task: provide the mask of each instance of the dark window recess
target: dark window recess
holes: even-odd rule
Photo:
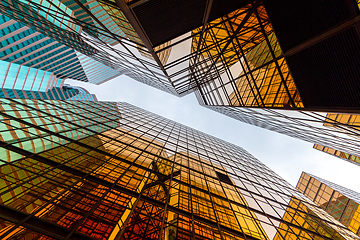
[[[217,176],[219,180],[228,184],[233,185],[232,181],[230,180],[232,179],[228,178],[230,177],[222,173],[216,171]]]

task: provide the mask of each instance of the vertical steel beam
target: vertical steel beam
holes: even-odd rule
[[[151,55],[158,65],[174,89],[176,90],[174,85],[171,80],[171,79],[165,69],[159,58],[155,52],[153,48],[153,46],[150,40],[141,26],[141,25],[137,20],[136,16],[134,15],[132,11],[129,7],[125,2],[124,0],[116,0],[116,3],[125,16],[128,20],[146,47],[149,51]],[[77,1],[79,0],[74,0]]]

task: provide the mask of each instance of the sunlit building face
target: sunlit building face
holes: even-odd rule
[[[78,239],[246,239],[295,239],[300,236],[304,239],[357,239],[356,235],[311,202],[272,171],[243,149],[234,145],[126,103],[45,101],[37,100],[17,100],[1,99],[1,120],[0,211],[0,236],[4,239],[57,239],[61,238]]]
[[[303,172],[300,178],[296,188],[307,197],[337,220],[339,221],[347,227],[353,232],[359,236],[360,234],[360,194],[356,192],[310,174]]]
[[[194,93],[201,105],[241,121],[313,143],[316,147],[338,152],[342,158],[357,164],[360,154],[360,144],[357,121],[360,105],[359,64],[360,38],[357,24],[360,12],[358,0],[339,1],[335,0],[304,1],[270,0],[228,0],[226,4],[219,0],[208,1],[202,0],[192,2],[151,0],[146,1],[108,0],[89,1],[81,0],[23,0],[0,0],[1,34],[0,60],[7,63],[1,65],[5,73],[9,68],[13,74],[4,78],[1,97],[47,99],[95,100],[90,95],[80,98],[81,94],[70,98],[57,93],[35,97],[38,85],[47,91],[45,80],[40,84],[41,77],[26,80],[15,75],[26,76],[24,67],[31,67],[29,72],[34,73],[38,70],[49,78],[51,71],[60,85],[65,77],[100,84],[122,74],[163,91],[179,96]]]

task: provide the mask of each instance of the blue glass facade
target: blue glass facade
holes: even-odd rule
[[[56,40],[2,14],[0,14],[0,97],[9,98],[19,98],[38,99],[61,100],[67,99],[76,100],[97,101],[96,97],[85,90],[79,88],[68,86],[62,87],[66,78],[99,84],[120,75],[121,73],[71,48]],[[60,22],[43,11],[38,11],[39,15],[50,21],[58,27],[64,30],[69,30],[81,32],[81,28],[64,19]],[[73,16],[73,12],[63,4],[59,2],[52,2],[63,10]],[[38,4],[46,5],[45,1]]]

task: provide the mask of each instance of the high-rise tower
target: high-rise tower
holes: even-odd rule
[[[354,191],[338,185],[310,174],[303,172],[299,180],[296,188],[307,197],[323,209],[337,220],[342,223],[359,236],[360,236],[360,194]]]
[[[236,119],[295,137],[354,156],[360,157],[360,148],[358,126],[351,121],[343,121],[344,116],[358,116],[360,107],[359,65],[360,61],[359,4],[356,0],[287,1],[231,0],[224,4],[219,0],[200,0],[191,2],[151,0],[146,1],[124,0],[94,0],[85,2],[81,0],[43,0],[39,2],[32,0],[1,0],[0,10],[3,14],[62,45],[64,49],[72,48],[82,65],[83,58],[90,58],[96,62],[156,88],[180,96],[195,92],[200,104]],[[106,81],[103,71],[98,82]]]
[[[27,239],[218,239],[337,239],[360,239],[348,229],[302,195],[285,181],[242,148],[126,103],[5,99],[1,99],[0,166],[0,238]]]

